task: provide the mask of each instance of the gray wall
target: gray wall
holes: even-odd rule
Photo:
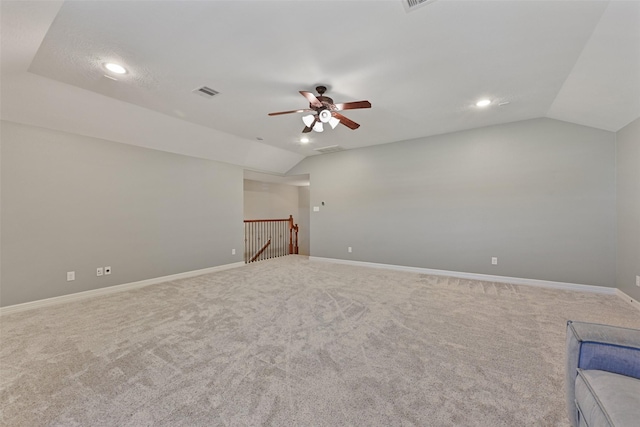
[[[299,234],[298,238],[299,246],[299,255],[309,255],[310,251],[310,186],[298,186],[299,200],[298,211],[299,215],[296,221],[299,226]]]
[[[640,120],[639,118],[617,133],[617,257],[616,280],[617,287],[633,298],[640,301],[640,288],[635,285],[636,275],[640,275]]]
[[[521,122],[306,158],[288,173],[293,174],[311,174],[311,206],[320,206],[320,212],[311,212],[311,255],[316,256],[457,271],[605,286],[615,286],[615,134],[549,119],[535,119]],[[498,256],[498,265],[490,265],[491,256]],[[347,253],[347,246],[353,246],[353,253]]]
[[[256,181],[244,179],[244,219],[269,219],[288,218],[291,214],[297,222],[298,214],[298,187],[291,185]]]
[[[243,203],[242,196],[243,170],[235,166],[3,121],[1,131],[2,253],[0,304],[4,306],[242,261],[243,230],[242,225]],[[114,272],[109,276],[96,277],[96,267],[111,266]],[[76,271],[76,281],[66,282],[66,271]],[[237,255],[231,255],[231,248],[237,249]]]

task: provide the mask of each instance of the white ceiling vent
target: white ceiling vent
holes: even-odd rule
[[[337,145],[333,145],[331,146],[320,148],[315,149],[313,150],[324,154],[329,153],[344,151],[344,148],[341,147]]]
[[[420,7],[436,1],[437,0],[401,0],[405,9],[406,13],[407,12],[413,11]]]
[[[199,88],[194,90],[193,93],[194,93],[201,96],[206,98],[210,98],[218,94],[219,94],[219,92],[215,90],[205,86]]]

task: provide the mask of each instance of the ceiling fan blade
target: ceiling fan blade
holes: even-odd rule
[[[361,126],[357,123],[338,113],[335,112],[331,114],[336,118],[340,120],[340,123],[350,128],[350,129],[354,130],[360,127]]]
[[[316,97],[313,93],[306,91],[299,91],[299,93],[303,95],[309,102],[312,107],[321,108],[323,105]]]
[[[356,109],[365,108],[371,108],[371,103],[368,101],[364,100],[364,101],[341,103],[335,104],[336,109],[337,111],[344,110]]]
[[[287,114],[304,112],[315,111],[311,109],[299,109],[297,110],[286,111],[278,112],[268,113],[269,116],[273,116]]]

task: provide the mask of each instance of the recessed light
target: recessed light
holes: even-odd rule
[[[485,107],[491,104],[491,101],[487,99],[482,99],[484,100],[479,100],[476,104],[476,106],[481,107]]]
[[[310,143],[309,142],[309,138],[305,137],[302,137],[300,140],[301,143],[304,144]]]
[[[122,66],[118,64],[114,63],[105,63],[104,66],[106,69],[114,73],[119,74],[123,74],[127,73],[127,70]]]

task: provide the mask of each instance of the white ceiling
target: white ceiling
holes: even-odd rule
[[[336,144],[348,149],[539,117],[551,117],[615,132],[640,116],[640,3],[636,1],[475,1],[439,0],[407,13],[400,0],[339,1],[323,0],[271,1],[87,1],[15,2],[2,0],[2,118],[122,142],[233,163],[255,170],[283,173],[317,148]],[[335,102],[370,100],[373,108],[343,112],[362,126],[354,131],[342,126],[309,135],[312,143],[303,146],[299,141],[303,125],[300,114],[269,117],[268,112],[306,108],[308,104],[298,90],[313,90],[317,84],[325,84]],[[105,77],[103,62],[120,61],[130,72],[116,82]],[[203,84],[221,93],[210,100],[191,93]],[[487,97],[494,103],[486,109],[477,108],[474,101]]]

